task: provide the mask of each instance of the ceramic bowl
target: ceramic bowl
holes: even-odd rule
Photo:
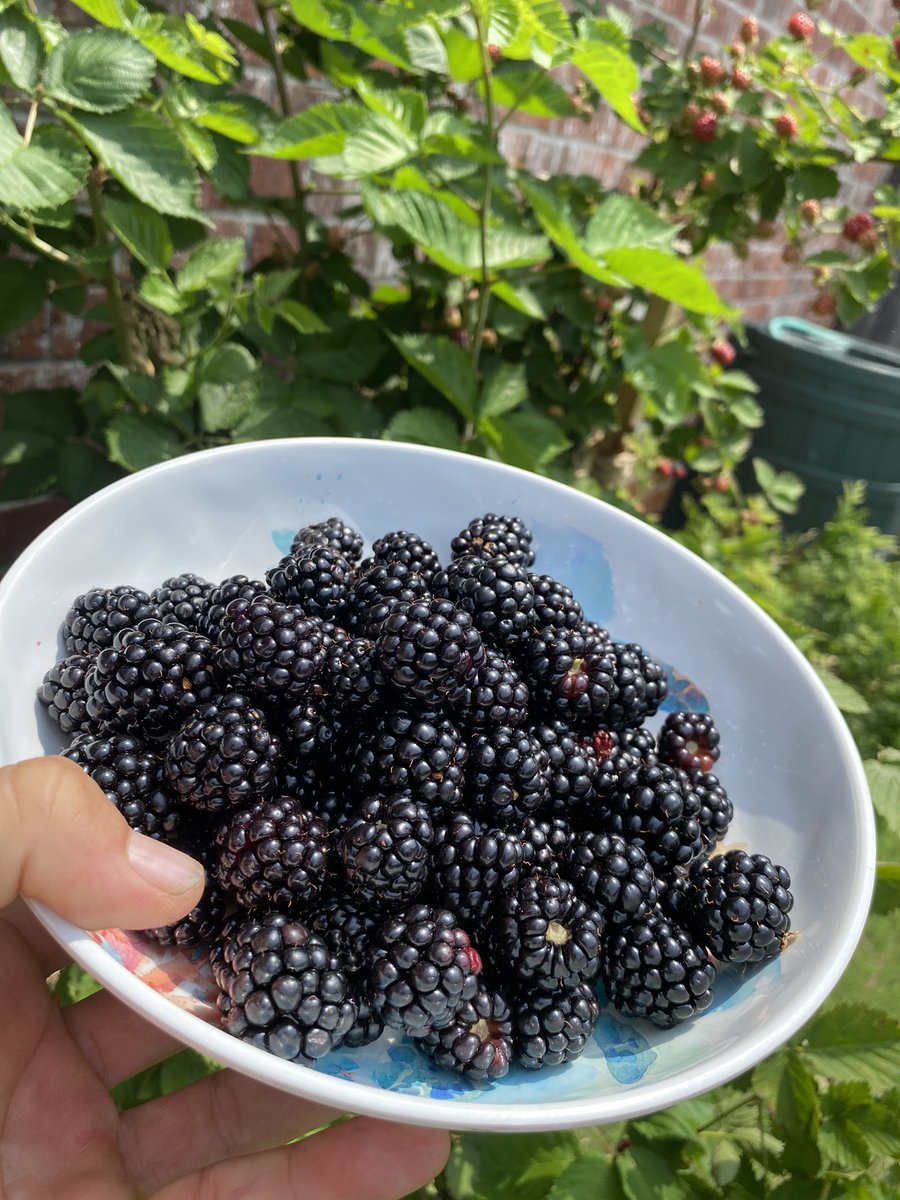
[[[412,528],[448,557],[450,538],[472,518],[489,511],[520,515],[535,533],[536,569],[569,583],[589,614],[621,641],[638,641],[669,667],[668,710],[714,711],[724,751],[717,769],[737,808],[727,843],[768,854],[791,871],[796,899],[791,921],[799,937],[780,958],[751,970],[721,969],[711,1009],[672,1032],[623,1019],[605,1006],[587,1052],[575,1063],[534,1074],[517,1067],[494,1085],[471,1085],[460,1076],[435,1069],[409,1042],[389,1035],[361,1051],[339,1049],[312,1070],[243,1044],[218,1028],[204,956],[161,948],[123,931],[84,932],[40,907],[39,915],[72,956],[124,1002],[199,1051],[257,1080],[347,1110],[394,1120],[459,1129],[522,1131],[581,1126],[646,1114],[721,1085],[771,1053],[812,1015],[835,985],[861,934],[874,880],[874,826],[863,770],[847,727],[813,670],[774,623],[726,579],[666,536],[622,512],[545,478],[469,456],[408,445],[359,440],[303,439],[244,444],[180,458],[115,483],[66,513],[27,549],[0,584],[0,764],[60,749],[59,735],[34,699],[35,689],[58,655],[59,624],[72,598],[91,586],[130,583],[149,590],[170,575],[190,570],[214,581],[239,571],[256,579],[285,552],[297,527],[337,513],[371,540],[390,529]]]

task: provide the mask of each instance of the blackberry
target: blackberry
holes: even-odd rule
[[[321,891],[330,871],[329,831],[323,821],[291,797],[280,797],[231,814],[219,827],[215,835],[216,855],[215,877],[228,896],[245,909],[278,909],[284,912],[298,912],[311,906]]]
[[[674,712],[668,714],[657,740],[659,760],[665,764],[691,772],[711,772],[720,755],[719,745],[720,737],[710,714],[696,714],[688,712]]]
[[[426,905],[415,905],[404,911],[388,916],[374,931],[367,957],[366,969],[372,1011],[390,1027],[403,1029],[410,1037],[418,1038],[449,1025],[458,1010],[476,994],[482,961],[452,912]]]
[[[663,916],[668,920],[687,929],[691,923],[690,913],[692,904],[693,888],[690,869],[677,868],[667,875],[657,877],[658,906]],[[694,865],[698,867],[703,860],[698,860]]]
[[[404,795],[389,797],[373,797],[363,802],[343,825],[336,844],[337,856],[342,864],[350,895],[384,908],[407,904],[422,891],[428,878],[429,850],[434,839],[434,830],[427,807]]]
[[[766,856],[734,850],[712,858],[692,873],[693,886],[691,927],[718,960],[731,963],[758,962],[778,955],[784,947],[791,925],[789,914],[793,904],[790,875],[784,867],[775,864]]]
[[[337,957],[350,976],[357,977],[364,968],[366,953],[374,930],[381,918],[372,907],[355,901],[344,896],[328,895],[316,907],[309,919],[309,928],[323,938],[330,952]]]
[[[596,622],[586,620],[581,627],[583,634],[587,637],[594,639],[601,645],[611,645],[611,638],[609,632],[602,626]]]
[[[308,805],[314,813],[326,826],[330,831],[334,832],[342,828],[350,816],[353,806],[350,800],[343,794],[323,786],[320,779],[311,787]]]
[[[578,737],[564,721],[551,719],[532,726],[531,732],[546,754],[548,762],[547,772],[548,790],[546,810],[549,814],[569,820],[592,811],[596,798],[597,765],[593,755],[585,751]]]
[[[124,629],[136,627],[141,621],[159,615],[147,592],[127,585],[110,588],[94,588],[75,598],[65,618],[62,629],[66,655],[89,655],[112,645],[115,635]]]
[[[616,662],[613,697],[603,717],[604,724],[611,728],[623,728],[638,725],[647,717],[654,714],[667,693],[667,685],[665,673],[660,666],[647,656],[639,645],[632,643],[628,644],[612,643],[610,647]]]
[[[177,623],[199,631],[201,618],[214,585],[201,577],[191,573],[186,573],[165,580],[161,585],[150,593],[151,602],[155,605],[160,619]]]
[[[716,776],[702,771],[695,771],[690,773],[691,786],[700,799],[700,810],[698,814],[701,835],[705,850],[710,851],[725,837],[733,817],[733,805],[724,788]]]
[[[452,559],[456,559],[466,554],[474,553],[490,558],[500,555],[514,563],[527,568],[534,563],[534,553],[531,547],[533,536],[519,517],[500,516],[489,513],[473,520],[451,542]]]
[[[523,853],[521,842],[511,833],[479,823],[464,813],[458,812],[451,817],[447,824],[437,828],[431,855],[431,887],[440,905],[454,911],[461,921],[474,927],[486,919],[496,896],[503,890],[516,885]]]
[[[703,842],[699,821],[701,800],[682,773],[681,779],[674,769],[660,765],[642,766],[626,770],[608,798],[607,832],[618,834],[627,842],[639,845],[645,852],[655,872],[664,875],[677,866],[686,866],[703,852]]]
[[[512,1005],[513,1043],[516,1061],[526,1069],[537,1070],[549,1066],[558,1066],[577,1059],[584,1050],[600,1015],[600,1006],[592,987],[585,982],[574,986],[558,988],[551,991],[531,989],[520,994]]]
[[[268,589],[264,581],[252,580],[241,574],[229,577],[211,589],[207,597],[206,605],[198,620],[199,631],[206,635],[214,644],[218,644],[219,638],[226,609],[232,600],[239,599],[251,600],[257,596],[268,594]]]
[[[151,618],[116,634],[113,644],[100,652],[85,676],[88,714],[96,721],[116,722],[150,737],[164,735],[175,729],[201,705],[209,701],[217,690],[213,666],[214,648],[207,638],[176,623],[164,623],[158,619]]]
[[[574,835],[572,827],[566,819],[555,817],[545,820],[538,817],[529,817],[514,829],[522,847],[523,869],[530,872],[536,869],[549,874],[558,874],[559,859],[570,844]]]
[[[364,541],[361,535],[352,527],[343,522],[341,518],[333,516],[322,521],[303,527],[297,531],[292,541],[291,554],[310,546],[327,545],[337,550],[351,564],[358,563],[362,555]]]
[[[303,700],[284,711],[279,723],[285,758],[296,767],[305,762],[314,763],[334,754],[345,727],[343,716],[329,700],[315,695],[312,700]]]
[[[630,750],[625,748],[625,738],[624,733],[600,728],[580,738],[580,744],[596,768],[594,779],[598,811],[601,811],[606,799],[615,788],[624,772],[637,766],[640,759]]]
[[[349,629],[355,636],[373,639],[377,637],[386,618],[398,604],[421,599],[428,595],[428,586],[423,576],[411,573],[403,563],[393,562],[385,564],[374,564],[364,571],[360,570],[348,592],[345,609],[346,619]]]
[[[394,709],[379,721],[372,730],[363,731],[345,753],[351,787],[364,795],[406,792],[427,806],[436,816],[459,807],[462,801],[468,749],[455,725],[449,720],[434,713]]]
[[[84,684],[86,672],[92,661],[92,656],[73,654],[59,661],[47,672],[37,693],[37,698],[46,708],[47,714],[59,727],[62,733],[68,736],[96,731],[96,724],[89,716],[87,708],[87,694]]]
[[[640,846],[626,843],[619,836],[581,830],[575,833],[570,844],[560,855],[560,872],[572,882],[578,894],[601,909],[608,923],[619,925],[645,919],[655,907],[658,897],[656,876]]]
[[[357,1019],[358,1009],[347,978],[321,938],[305,925],[283,913],[271,911],[259,916],[250,916],[232,928],[219,953],[219,1005],[225,1030],[242,1040],[285,1059],[311,1065],[339,1045]]]
[[[526,569],[501,557],[488,558],[473,553],[454,559],[446,570],[435,576],[432,585],[433,594],[449,598],[458,609],[469,614],[485,642],[501,650],[511,651],[527,640],[534,625],[534,592]]]
[[[514,979],[523,985],[553,990],[560,986],[592,981],[598,973],[603,921],[602,915],[578,896],[571,883],[556,876],[535,872],[501,895],[495,907],[495,917],[487,932],[493,962],[507,963]]]
[[[421,576],[429,588],[436,573],[441,570],[441,564],[437,554],[431,545],[415,534],[402,530],[387,533],[372,544],[372,559],[375,564],[401,563],[409,573]]]
[[[434,1031],[419,1040],[420,1047],[439,1067],[457,1071],[473,1082],[487,1082],[502,1078],[508,1073],[513,1050],[510,1008],[506,999],[496,988],[482,983],[472,999],[463,1004],[449,1025],[442,1029]]]
[[[351,567],[348,561],[339,551],[328,545],[301,546],[295,553],[283,558],[265,573],[271,594],[284,603],[299,606],[307,615],[326,620],[333,619],[342,611],[351,578]]]
[[[481,731],[498,726],[518,726],[523,724],[528,716],[529,690],[519,674],[509,660],[491,647],[485,646],[484,659],[478,670],[475,683],[466,689],[463,697],[457,704],[460,716],[471,730]]]
[[[551,576],[530,573],[528,577],[534,593],[535,626],[539,628],[550,627],[564,629],[576,629],[584,623],[584,615],[581,606],[575,599],[571,589]]]
[[[345,1035],[342,1044],[346,1048],[356,1049],[373,1043],[379,1039],[384,1032],[385,1024],[373,1011],[366,995],[366,989],[360,985],[357,981],[353,981],[356,985],[355,998],[358,1008],[358,1016]]]
[[[602,719],[612,700],[615,690],[616,659],[610,648],[579,630],[565,630],[547,626],[536,631],[522,652],[522,670],[533,696],[550,714],[570,721],[577,725],[593,724]]]
[[[618,740],[618,745],[635,759],[647,765],[656,765],[659,761],[656,737],[649,729],[639,726],[621,730],[615,735]]]
[[[238,598],[230,602],[224,615],[219,638],[217,661],[221,669],[232,676],[236,684],[250,689],[253,693],[275,705],[296,703],[308,694],[323,668],[325,656],[324,635],[318,618],[308,616],[297,606],[283,604],[270,595],[259,595],[252,599]]]
[[[240,693],[232,692],[217,696],[198,707],[169,743],[164,759],[167,782],[182,799],[193,807],[212,813],[219,813],[262,797],[276,787],[281,743],[267,726],[264,714]]]
[[[209,944],[224,922],[226,910],[225,899],[218,885],[207,876],[205,888],[200,900],[186,915],[171,925],[141,931],[143,935],[165,946],[191,947]]]
[[[375,655],[374,642],[364,638],[355,638],[333,645],[326,656],[323,674],[323,688],[332,697],[335,706],[358,712],[364,712],[380,706],[387,685]]]
[[[437,597],[414,602],[400,603],[384,620],[376,645],[376,653],[385,677],[407,697],[424,705],[439,706],[446,700],[452,700],[475,682],[484,654],[482,640],[469,615],[455,608],[449,600]]]
[[[666,919],[657,911],[644,920],[612,930],[605,941],[602,958],[602,980],[608,997],[618,1012],[630,1017],[646,1019],[661,1027],[671,1027],[704,1011],[712,1001],[711,989],[717,974],[703,946],[696,943],[684,929]]]
[[[109,736],[79,734],[61,754],[79,765],[99,786],[122,814],[131,828],[154,838],[168,842],[177,841],[182,823],[181,809],[175,797],[165,783],[162,760],[133,734],[116,734]]]
[[[475,809],[492,820],[501,822],[514,818],[523,818],[546,804],[549,796],[549,758],[538,739],[526,730],[502,726],[487,733],[474,736],[469,743],[468,799]]]

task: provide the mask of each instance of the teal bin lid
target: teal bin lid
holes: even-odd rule
[[[768,323],[767,332],[775,340],[812,353],[838,357],[850,364],[864,370],[900,374],[900,354],[886,347],[792,316],[775,317]]]

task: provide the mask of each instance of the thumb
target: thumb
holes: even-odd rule
[[[10,903],[18,893],[42,902],[62,916],[87,929],[111,927],[141,929],[170,924],[188,912],[197,903],[203,890],[204,874],[202,866],[180,851],[132,830],[118,810],[78,765],[56,755],[22,762],[0,771],[0,909]]]

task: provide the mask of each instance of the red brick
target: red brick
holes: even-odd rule
[[[287,264],[297,252],[298,246],[296,231],[289,225],[279,222],[277,226],[273,223],[262,224],[255,227],[253,231],[250,256],[252,264],[273,256]]]
[[[0,340],[0,358],[15,361],[38,361],[45,357],[47,352],[47,341],[46,332],[48,317],[46,305],[33,319],[18,327]]]
[[[252,157],[250,161],[250,176],[251,188],[255,194],[262,196],[286,197],[293,194],[293,189],[289,162],[283,160]]]
[[[35,388],[50,388],[65,387],[84,388],[93,370],[78,360],[69,360],[64,362],[39,362],[10,365],[0,364],[0,393],[10,393]]]

